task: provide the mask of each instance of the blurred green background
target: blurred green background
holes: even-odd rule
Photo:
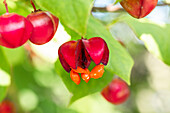
[[[12,72],[11,79],[11,84],[7,90],[6,99],[10,100],[15,106],[17,113],[170,113],[170,106],[169,108],[170,100],[170,68],[160,60],[147,51],[143,41],[139,40],[129,25],[119,20],[120,18],[129,17],[129,15],[125,12],[101,12],[100,10],[92,12],[92,15],[104,24],[115,38],[124,42],[126,49],[130,54],[134,60],[135,63],[132,70],[131,75],[131,87],[130,85],[131,94],[130,98],[124,103],[116,106],[108,102],[101,96],[100,92],[95,93],[82,98],[69,105],[69,102],[72,95],[68,90],[59,76],[56,74],[54,64],[58,57],[58,47],[63,43],[71,39],[70,35],[66,32],[61,23],[52,41],[44,45],[39,46],[28,43],[23,46],[16,49],[9,49],[2,47],[0,48],[3,52],[11,67]],[[170,23],[170,9],[168,5],[156,7],[146,18],[149,19],[150,24],[154,22],[163,25]],[[15,12],[26,17],[33,9],[30,4],[29,0],[7,0],[9,8],[9,12]],[[94,0],[94,7],[105,7],[115,2],[114,0]],[[5,8],[1,0],[0,5],[0,13],[1,15],[5,13]],[[70,76],[69,75],[62,75],[64,76]],[[141,29],[147,29],[146,27]],[[4,90],[1,87],[0,90]],[[167,0],[166,3],[170,2]],[[37,4],[37,8],[39,7]]]

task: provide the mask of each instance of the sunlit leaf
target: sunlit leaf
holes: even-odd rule
[[[149,52],[150,52],[156,56],[156,57],[160,59],[165,63],[169,65],[170,65],[170,37],[169,39],[170,33],[170,24],[162,25],[155,24],[145,20],[146,19],[138,21],[136,19],[130,18],[125,20],[139,38],[140,39],[143,41],[144,41],[144,43]]]
[[[87,25],[88,20],[92,6],[93,0],[36,0],[36,3],[41,7],[44,9],[49,11],[58,17],[59,17],[60,21],[65,25],[76,32],[81,35],[84,35],[86,33]]]
[[[0,98],[0,102],[5,98],[7,90],[7,87],[3,86],[0,86],[0,95],[1,93]]]
[[[6,72],[1,69],[0,70],[0,86],[9,86],[11,82],[10,77],[10,75]]]
[[[87,84],[83,81],[81,81],[80,85],[76,85],[71,79],[69,73],[68,73],[62,68],[60,63],[59,60],[56,63],[56,70],[58,75],[60,76],[70,92],[74,95],[73,96],[70,103],[71,103],[80,98],[93,93],[101,91],[103,87],[109,83],[112,79],[114,74],[118,75],[128,83],[130,84],[130,73],[133,65],[133,61],[132,59],[124,48],[115,40],[107,29],[98,21],[92,17],[90,17],[88,24],[87,32],[85,38],[97,37],[101,37],[105,40],[108,45],[110,52],[110,56],[108,65],[105,67],[105,71],[103,77],[99,79],[95,80],[91,79],[90,80]],[[67,28],[66,29],[71,36],[72,38],[72,40],[77,40],[78,36],[78,33],[77,36],[73,30],[71,33],[71,30]],[[93,63],[90,68],[92,69],[95,65]],[[81,38],[80,35],[79,38]]]
[[[78,99],[87,95],[97,92],[101,91],[103,87],[107,85],[112,79],[113,77],[113,73],[107,69],[106,68],[103,76],[103,77],[99,79],[90,79],[88,83],[87,83],[81,79],[81,83],[78,85],[77,85],[71,80],[70,75],[70,74],[65,71],[61,65],[60,61],[58,60],[57,59],[56,66],[55,64],[57,74],[61,77],[63,81],[67,88],[73,95],[70,101],[70,104],[77,100]],[[92,64],[91,64],[89,68],[91,71],[92,69],[92,68],[96,65]]]
[[[0,47],[0,102],[5,98],[7,90],[7,88],[10,84],[11,82],[9,74],[10,74],[10,66],[6,58],[2,49],[2,47]]]
[[[133,60],[126,50],[113,38],[111,34],[99,21],[92,17],[89,20],[88,26],[87,33],[85,37],[87,38],[96,37],[101,37],[105,40],[108,45],[110,52],[109,58],[109,62],[107,66],[107,68],[113,72],[124,80],[129,84],[130,84],[130,75],[133,64]]]

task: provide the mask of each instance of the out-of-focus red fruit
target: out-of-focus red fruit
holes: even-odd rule
[[[122,0],[120,3],[125,10],[132,16],[136,18],[142,18],[149,14],[152,10],[156,7],[158,0]]]
[[[31,36],[33,28],[32,24],[24,17],[19,15],[15,13],[6,13],[0,16],[0,45],[8,48],[16,48],[24,44]]]
[[[59,21],[60,20],[49,12],[47,11],[36,11],[32,13],[27,16],[27,19],[32,23],[33,27],[33,32],[31,38],[29,40],[33,43],[39,45],[40,45],[44,44],[48,42],[52,39],[54,35],[57,30]]]
[[[117,105],[122,103],[126,101],[130,95],[130,91],[127,84],[122,80],[117,78],[113,80],[112,81],[108,86],[103,89],[101,93],[105,99],[113,104]]]
[[[10,101],[6,100],[1,103],[0,104],[0,113],[15,113],[15,109],[14,106]]]

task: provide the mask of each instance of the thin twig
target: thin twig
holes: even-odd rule
[[[105,7],[94,7],[92,8],[92,12],[121,12],[126,11],[119,5],[109,4],[111,5],[109,5]],[[166,3],[163,2],[159,3],[158,2],[157,6],[170,6],[170,3]]]

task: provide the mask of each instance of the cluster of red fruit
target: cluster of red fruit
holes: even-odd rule
[[[23,45],[25,43],[29,40],[33,43],[39,45],[45,44],[46,43],[50,41],[53,37],[57,29],[59,21],[59,19],[47,11],[36,10],[35,6],[31,0],[31,4],[32,4],[34,8],[34,12],[33,12],[26,17],[26,18],[22,16],[15,13],[10,13],[9,14],[7,5],[6,0],[4,0],[4,2],[6,9],[7,12],[4,14],[0,16],[0,45],[9,48],[16,48]]]

